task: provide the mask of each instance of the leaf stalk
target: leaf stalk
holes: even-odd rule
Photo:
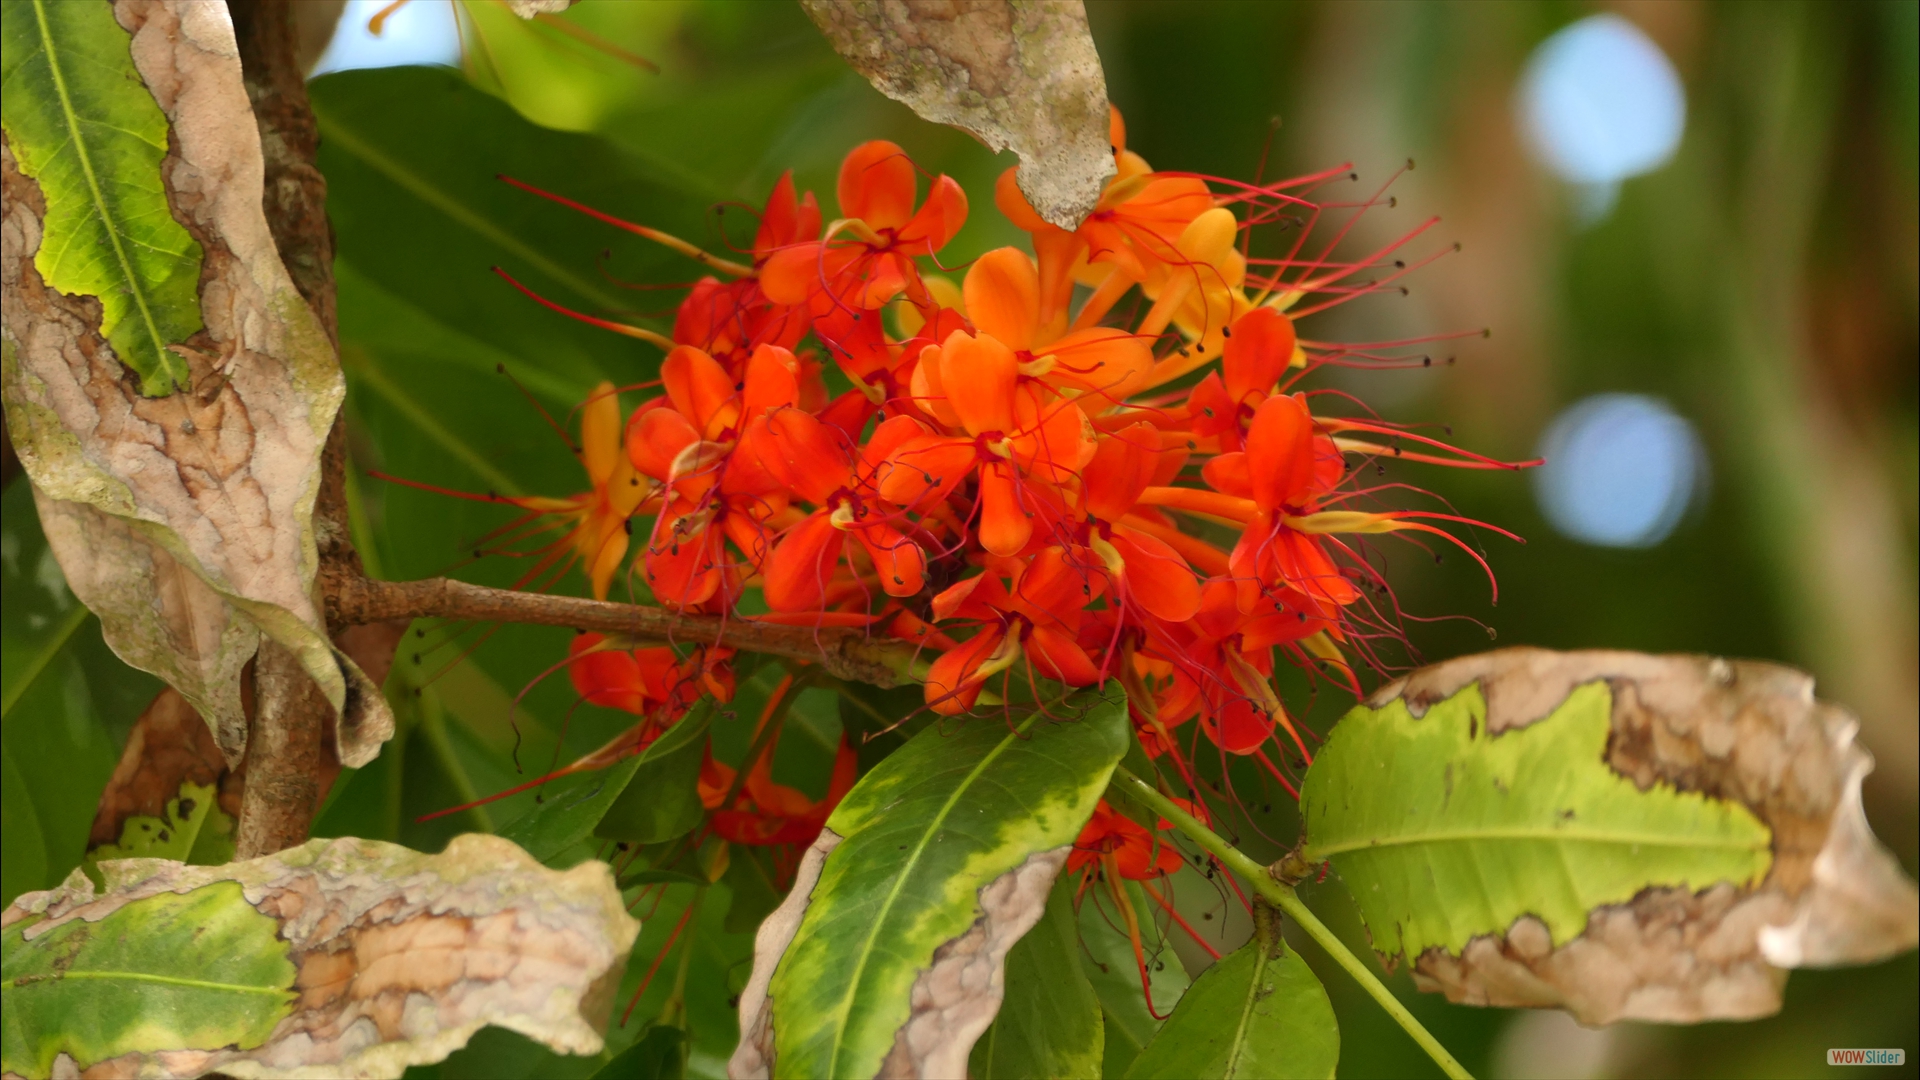
[[[1151,807],[1230,870],[1247,881],[1260,896],[1287,914],[1363,987],[1423,1049],[1447,1075],[1455,1080],[1472,1080],[1471,1075],[1347,946],[1305,906],[1293,888],[1274,878],[1267,869],[1243,853],[1124,766],[1116,766],[1113,780],[1132,796]]]

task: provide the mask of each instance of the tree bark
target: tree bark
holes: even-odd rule
[[[319,132],[307,97],[294,0],[234,0],[229,4],[246,87],[259,130],[265,167],[263,200],[266,219],[285,267],[337,349],[338,328],[332,272],[333,238],[325,213],[326,184],[316,165]],[[236,842],[237,859],[271,854],[305,841],[326,790],[339,767],[332,739],[334,712],[329,702],[288,651],[265,637],[252,668],[256,707],[250,727],[244,792]],[[314,523],[321,562],[358,574],[361,565],[350,541],[345,494],[344,410],[327,439]]]

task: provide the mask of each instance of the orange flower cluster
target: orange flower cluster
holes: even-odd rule
[[[566,502],[571,547],[603,597],[621,566],[662,606],[807,626],[860,626],[925,647],[925,704],[942,715],[969,711],[995,678],[1044,678],[1074,687],[1121,680],[1147,752],[1183,763],[1195,749],[1185,724],[1229,754],[1257,755],[1285,783],[1262,749],[1280,728],[1301,757],[1310,756],[1273,687],[1275,658],[1351,681],[1354,661],[1373,661],[1369,642],[1398,628],[1382,579],[1352,536],[1414,531],[1461,542],[1432,523],[1450,515],[1377,506],[1359,467],[1377,457],[1503,468],[1368,416],[1328,416],[1299,380],[1325,363],[1389,363],[1382,355],[1301,338],[1295,319],[1387,286],[1409,267],[1393,258],[1401,243],[1344,263],[1307,244],[1323,208],[1306,197],[1340,172],[1257,186],[1154,171],[1130,150],[1117,113],[1112,124],[1117,171],[1092,215],[1071,232],[1042,221],[1007,171],[993,194],[999,210],[1030,235],[1032,252],[1005,246],[976,257],[953,282],[937,263],[970,212],[961,185],[942,175],[920,196],[917,169],[897,145],[873,141],[853,149],[840,169],[834,221],[784,176],[769,199],[745,264],[697,255],[723,274],[698,281],[680,306],[670,338],[578,315],[667,347],[656,395],[620,421],[612,385],[594,392],[581,450],[596,492]],[[587,699],[643,713],[672,697],[668,676],[691,669],[667,651],[642,650],[623,661],[582,654],[572,674]],[[1292,246],[1272,258],[1250,255],[1252,229],[1271,224]],[[620,223],[694,254],[692,245]]]

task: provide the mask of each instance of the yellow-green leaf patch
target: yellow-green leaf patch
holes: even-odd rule
[[[96,923],[73,918],[27,941],[39,919],[24,919],[4,932],[4,1019],[0,1024],[0,1068],[25,1076],[49,1076],[59,1053],[70,1054],[80,1068],[131,1052],[255,1047],[263,1043],[294,1001],[295,968],[278,933],[278,921],[248,905],[237,882],[212,883],[185,893],[164,893],[127,903]]]
[[[1084,693],[1051,717],[1037,712],[1013,722],[977,717],[957,731],[929,727],[880,764],[848,794],[826,826],[845,840],[828,855],[795,937],[771,978],[776,1076],[874,1076],[912,1012],[911,991],[942,946],[966,934],[982,916],[980,891],[1034,856],[1070,845],[1090,815],[1128,741],[1125,703]]]
[[[1489,735],[1486,702],[1477,684],[1467,686],[1415,718],[1402,698],[1378,708],[1358,707],[1338,724],[1309,771],[1300,796],[1309,859],[1331,861],[1358,902],[1378,952],[1415,957],[1435,946],[1457,955],[1475,935],[1503,933],[1523,914],[1543,920],[1556,947],[1582,934],[1592,909],[1628,901],[1645,888],[1664,886],[1702,890],[1724,881],[1744,886],[1764,879],[1771,863],[1771,831],[1743,805],[1656,783],[1644,791],[1605,763],[1613,696],[1604,680],[1577,686],[1545,719]]]
[[[96,296],[102,305],[101,331],[122,363],[140,375],[143,394],[168,394],[187,380],[187,362],[167,349],[201,329],[198,289],[202,248],[172,216],[160,171],[168,149],[168,121],[134,68],[128,33],[117,24],[110,3],[6,0],[0,25],[0,119],[21,172],[37,181],[46,202],[44,232],[34,264],[46,284],[66,294]]]

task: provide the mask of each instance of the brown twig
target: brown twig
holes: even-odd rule
[[[298,53],[299,37],[293,0],[246,0],[229,4],[244,80],[260,133],[265,167],[263,202],[267,222],[290,277],[337,347],[332,233],[325,215],[326,183],[316,167],[318,128],[310,107]],[[338,765],[331,737],[335,710],[288,650],[264,638],[253,668],[257,705],[250,729],[245,785],[236,840],[236,857],[243,859],[273,853],[304,842]],[[342,423],[337,419],[323,453],[321,486],[313,519],[322,563],[357,573],[360,565],[349,538],[345,492],[345,447]]]
[[[776,625],[744,619],[680,613],[663,608],[493,588],[442,578],[402,582],[375,581],[356,574],[337,574],[323,581],[329,623],[335,626],[403,619],[442,618],[459,621],[499,622],[557,626],[667,643],[717,645],[815,663],[837,678],[887,687],[912,683],[915,652],[910,644],[872,636],[851,628]]]

